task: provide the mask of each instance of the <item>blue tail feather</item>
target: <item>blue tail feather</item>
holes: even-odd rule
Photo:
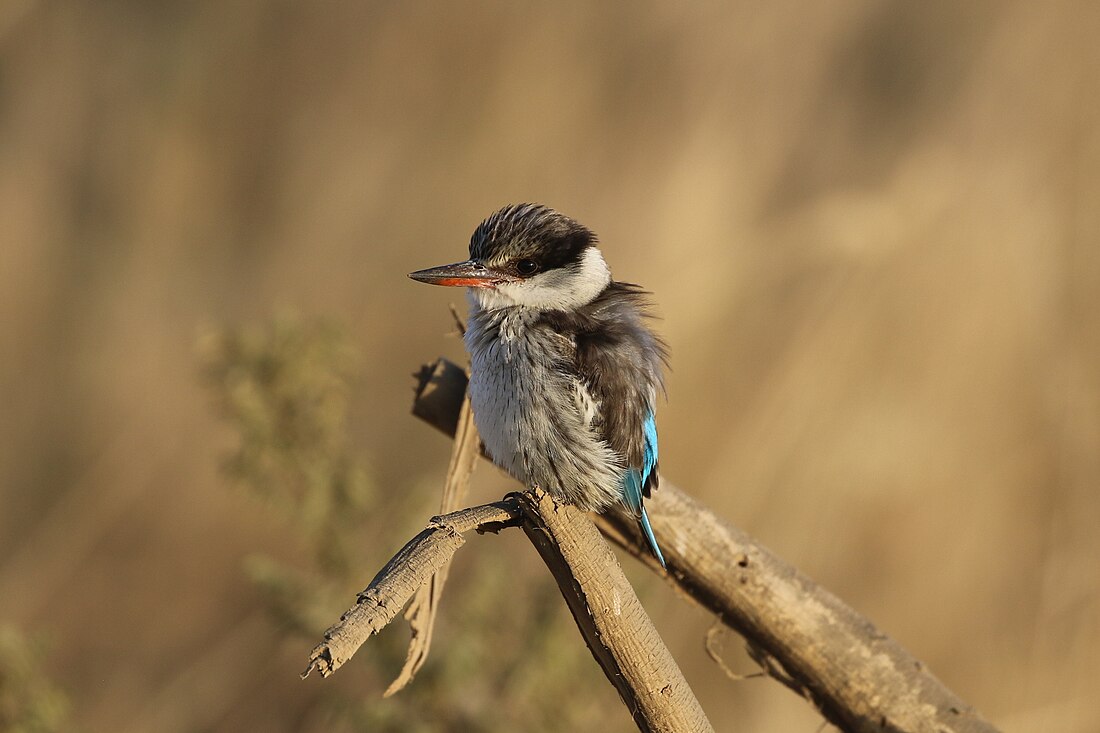
[[[667,567],[652,530],[648,516],[643,505],[642,489],[643,481],[641,473],[638,469],[629,468],[624,475],[623,482],[624,498],[628,507],[638,516],[643,534],[651,550],[663,568]]]
[[[640,524],[643,532],[649,544],[650,548],[663,568],[668,569],[662,553],[658,545],[652,530],[647,513],[642,507],[640,517]]]
[[[642,532],[651,550],[663,568],[667,567],[654,535],[646,512],[643,505],[643,490],[657,463],[657,435],[654,415],[650,410],[643,425],[644,441],[642,460],[644,465],[640,468],[630,467],[625,471],[622,481],[623,498],[628,508],[638,517]]]
[[[632,511],[637,514],[642,510],[642,479],[641,472],[635,468],[628,468],[623,477],[623,494],[625,502]]]

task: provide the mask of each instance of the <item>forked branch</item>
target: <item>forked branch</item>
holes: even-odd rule
[[[624,576],[617,559],[588,518],[572,506],[560,504],[544,492],[536,489],[492,504],[472,508],[432,519],[428,527],[408,543],[381,571],[313,651],[303,678],[316,668],[326,678],[350,658],[367,639],[390,622],[420,587],[429,582],[433,574],[447,563],[464,541],[462,534],[469,531],[495,531],[508,526],[521,526],[551,571],[592,654],[619,693],[640,731],[712,731],[711,727],[696,698]]]
[[[302,674],[303,679],[316,669],[323,677],[328,677],[352,657],[364,642],[391,622],[417,591],[428,582],[465,542],[464,534],[472,530],[479,532],[496,532],[505,527],[518,525],[520,516],[518,501],[514,497],[503,501],[474,507],[431,519],[427,527],[403,547],[378,573],[367,588],[359,594],[355,605],[341,616],[340,620],[325,632],[324,639],[311,653],[309,664]]]

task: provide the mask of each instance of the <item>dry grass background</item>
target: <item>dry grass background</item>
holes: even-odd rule
[[[205,325],[264,322],[281,306],[341,321],[362,357],[350,400],[351,437],[380,492],[397,499],[388,534],[354,548],[359,586],[433,512],[449,445],[408,415],[411,370],[439,353],[461,358],[445,306],[459,295],[407,282],[406,271],[462,258],[470,231],[504,202],[545,201],[596,229],[617,276],[654,290],[673,352],[668,404],[660,412],[663,471],[874,619],[1006,731],[1100,731],[1100,50],[1100,5],[1089,2],[620,4],[195,2],[191,3],[6,1],[0,9],[0,622],[47,642],[41,669],[70,700],[69,730],[334,730],[314,702],[331,687],[382,711],[386,669],[299,682],[310,641],[282,635],[242,570],[242,558],[260,550],[291,564],[304,553],[289,521],[228,484],[217,465],[235,439],[200,380],[195,338]],[[642,595],[719,730],[814,731],[815,713],[773,682],[728,682],[700,650],[710,620],[637,571]],[[444,610],[434,664],[531,607],[501,575],[479,613]],[[549,584],[520,538],[479,539],[461,553],[449,594],[494,561],[541,594]],[[568,690],[575,728],[628,730],[628,720],[582,649],[570,658],[581,686]],[[541,688],[536,665],[526,686],[474,696],[424,677],[441,710],[463,707],[471,719],[492,715],[493,701],[519,722]],[[491,469],[477,473],[475,499],[497,496],[509,485]],[[563,645],[578,645],[563,609],[549,606]],[[496,643],[521,649],[529,640],[495,634]],[[752,668],[727,638],[732,664]]]

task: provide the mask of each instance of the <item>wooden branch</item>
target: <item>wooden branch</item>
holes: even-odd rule
[[[496,532],[505,527],[518,525],[521,511],[516,498],[475,507],[431,519],[427,528],[407,543],[378,573],[367,588],[359,594],[356,605],[344,613],[338,622],[325,632],[324,640],[313,649],[308,666],[301,675],[305,679],[314,669],[326,678],[348,661],[369,636],[381,630],[397,615],[418,589],[425,585],[465,542],[464,534],[472,530],[479,532]]]
[[[672,485],[662,476],[661,486],[646,506],[668,563],[668,579],[746,638],[751,651],[768,673],[811,700],[829,721],[842,729],[862,733],[996,733],[996,729],[942,683],[924,665],[858,613],[751,538]],[[442,359],[423,370],[412,413],[452,436],[467,382],[463,369]],[[634,521],[609,513],[597,519],[602,532],[659,573],[659,566],[648,557]]]
[[[405,664],[399,674],[384,693],[384,697],[391,696],[408,685],[425,662],[430,650],[435,621],[449,569],[449,562],[445,562],[432,577],[430,581],[419,589],[405,612],[405,619],[409,624],[411,635]],[[479,455],[480,441],[473,419],[468,396],[463,400],[456,426],[456,434],[449,466],[441,496],[440,514],[454,512],[462,506],[467,496],[471,477]]]
[[[712,727],[676,663],[643,608],[614,554],[586,515],[571,505],[559,503],[542,490],[536,490],[519,495],[523,508],[523,529],[553,574],[587,645],[610,681],[616,688],[641,731],[679,732],[712,731]]]
[[[436,517],[383,568],[340,620],[326,631],[323,641],[314,648],[303,678],[316,668],[325,678],[345,663],[371,635],[383,629],[418,590],[431,582],[436,572],[447,564],[464,541],[462,534],[472,529],[482,532],[520,524],[551,571],[592,654],[620,695],[640,730],[658,733],[693,732],[706,733],[713,730],[684,677],[642,607],[612,551],[588,518],[572,506],[560,504],[547,494],[537,489],[521,494],[512,494],[503,501]]]

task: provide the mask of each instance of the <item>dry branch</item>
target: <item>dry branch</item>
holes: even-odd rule
[[[669,580],[747,639],[751,651],[768,673],[811,700],[828,720],[844,730],[871,733],[996,733],[996,729],[937,679],[922,663],[848,606],[745,534],[662,478],[661,486],[647,506],[654,529],[666,556]],[[442,359],[422,371],[413,413],[452,436],[467,382],[464,370]],[[609,513],[596,520],[604,534],[654,569],[633,521]]]
[[[493,532],[518,523],[520,510],[515,498],[475,507],[431,519],[427,528],[411,540],[383,567],[364,591],[359,594],[356,605],[343,614],[338,622],[325,632],[324,641],[313,649],[308,666],[302,674],[303,679],[316,669],[326,678],[348,661],[369,636],[381,630],[391,621],[417,591],[428,582],[465,542],[464,534],[470,531]]]
[[[405,618],[409,625],[411,634],[406,661],[401,671],[384,693],[384,697],[389,697],[404,688],[413,678],[426,661],[430,649],[436,616],[449,570],[448,561],[433,575],[430,581],[419,589],[405,612]],[[463,400],[456,426],[456,434],[450,462],[441,497],[440,514],[446,514],[458,510],[465,501],[468,492],[470,481],[480,451],[480,440],[473,421],[469,398]]]
[[[461,534],[472,529],[484,531],[520,524],[550,569],[592,654],[620,695],[640,730],[664,733],[713,731],[700,705],[623,574],[616,557],[585,514],[571,506],[560,504],[546,493],[536,489],[498,502],[434,518],[426,529],[413,539],[383,568],[349,611],[325,633],[325,640],[314,649],[303,678],[316,668],[326,678],[350,658],[367,639],[390,622],[418,589],[431,582],[433,575],[448,562],[464,541]]]
[[[545,492],[537,490],[519,495],[523,511],[523,529],[553,574],[589,648],[631,713],[640,730],[679,732],[711,731],[712,727],[671,654],[656,630],[622,571],[617,558],[589,519],[575,507],[557,502]]]

